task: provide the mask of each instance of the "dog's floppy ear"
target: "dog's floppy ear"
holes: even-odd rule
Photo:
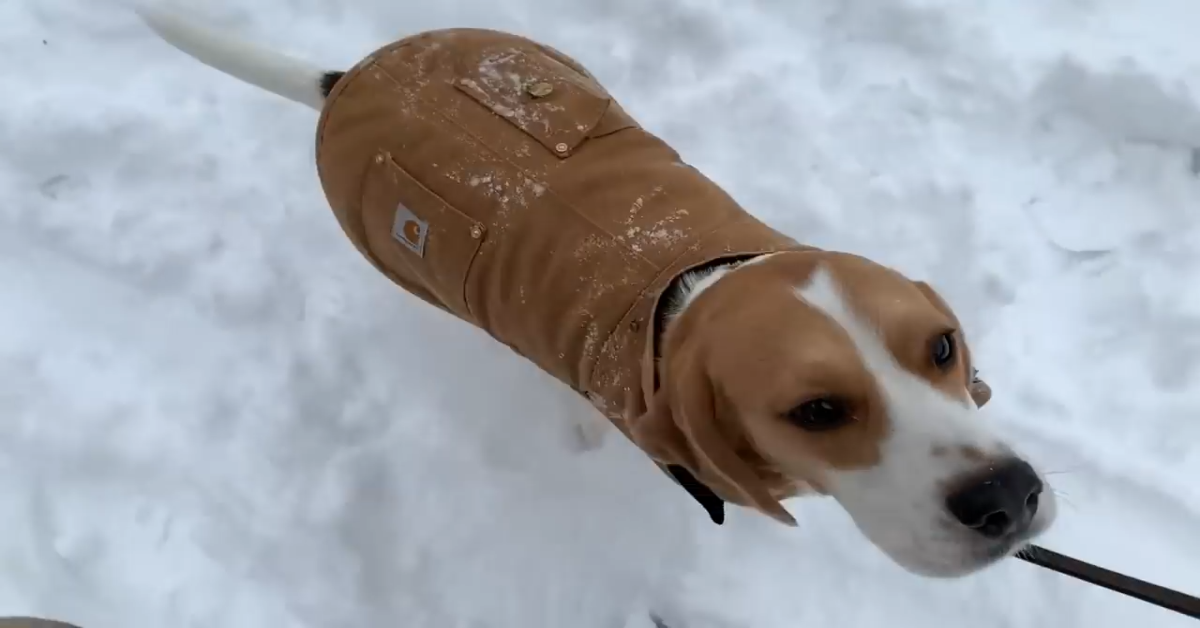
[[[933,289],[931,285],[923,281],[913,281],[915,285],[930,302],[937,309],[948,316],[958,325],[958,320],[948,303],[942,298],[940,294]]]
[[[654,395],[649,408],[644,414],[633,419],[630,431],[634,442],[650,456],[663,464],[683,467],[699,481],[723,498],[749,505],[787,525],[796,525],[795,520],[770,493],[762,479],[736,452],[720,429],[716,412],[716,391],[704,365],[703,357],[695,345],[685,345],[666,362],[662,377],[662,386]]]
[[[969,394],[977,407],[982,407],[991,399],[992,391],[988,384],[976,376],[977,371],[968,364],[970,380],[967,387]],[[914,281],[915,285],[930,302],[940,311],[947,315],[958,324],[958,320],[953,311],[945,300],[928,283],[921,281]],[[965,355],[970,363],[969,351],[964,347]]]

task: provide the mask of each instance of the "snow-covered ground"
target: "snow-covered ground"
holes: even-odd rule
[[[165,46],[124,9],[103,0],[3,0],[0,20],[0,614],[37,613],[95,628],[616,627],[641,604],[674,611],[678,628],[1192,626],[1189,620],[1012,560],[964,581],[928,581],[906,575],[865,542],[834,504],[815,499],[790,504],[802,525],[793,531],[744,512],[717,528],[630,445],[617,438],[584,457],[569,453],[566,414],[591,410],[503,348],[399,292],[357,256],[325,205],[312,164],[314,113],[218,74]],[[218,23],[333,67],[345,67],[380,44],[423,29],[467,25],[514,30],[551,43],[587,63],[631,111],[760,216],[806,242],[863,253],[933,281],[966,317],[975,353],[997,396],[985,412],[1050,469],[1066,504],[1046,547],[1200,595],[1200,152],[1200,6],[1193,0],[440,0],[208,0],[203,12]]]

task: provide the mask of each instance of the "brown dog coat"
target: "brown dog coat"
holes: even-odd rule
[[[415,296],[481,329],[589,399],[628,436],[627,418],[642,414],[657,385],[653,344],[658,297],[683,271],[720,260],[803,247],[749,215],[717,185],[683,161],[670,146],[641,127],[581,65],[552,48],[518,36],[489,30],[452,29],[424,33],[395,42],[373,53],[341,78],[328,98],[318,126],[317,159],[321,183],[343,229],[361,253],[380,271]]]

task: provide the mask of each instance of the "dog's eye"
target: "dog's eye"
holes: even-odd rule
[[[806,431],[825,431],[840,428],[854,419],[847,405],[839,400],[831,398],[819,398],[798,405],[787,413],[788,420]]]
[[[931,357],[934,365],[940,369],[945,369],[952,365],[955,357],[955,344],[954,337],[952,332],[945,332],[934,338],[931,348]]]

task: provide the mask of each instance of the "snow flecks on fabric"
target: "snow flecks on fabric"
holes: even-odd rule
[[[551,129],[550,121],[542,116],[540,107],[529,107],[523,100],[524,86],[535,77],[524,77],[515,72],[504,70],[509,64],[529,65],[517,60],[526,54],[519,50],[508,50],[487,55],[477,65],[477,79],[464,77],[459,79],[460,84],[470,88],[477,96],[483,99],[483,103],[500,115],[511,120],[520,127],[527,128],[535,124],[542,125],[548,133]]]
[[[607,390],[619,387],[628,389],[629,384],[636,381],[636,377],[625,367],[618,367],[595,373],[593,384],[599,388]],[[626,346],[621,339],[626,337],[619,334],[609,337],[601,351],[602,356],[608,364],[621,364],[620,356]],[[607,415],[613,421],[623,420],[618,411]]]
[[[503,164],[481,160],[479,163],[466,164],[458,168],[441,170],[442,176],[464,188],[471,190],[479,196],[480,201],[488,205],[494,205],[496,209],[490,229],[502,232],[509,224],[513,211],[527,208],[531,202],[543,196],[547,191],[547,186],[520,172],[514,173]]]
[[[631,226],[624,233],[617,235],[617,240],[625,244],[633,251],[639,253],[651,247],[671,247],[691,235],[686,227],[677,226],[675,223],[690,214],[686,209],[677,209],[666,217],[645,228],[638,226]]]
[[[595,359],[599,352],[600,346],[607,338],[594,319],[589,319],[586,325],[586,332],[583,345],[583,355],[590,361]]]
[[[605,416],[608,416],[608,407],[607,402],[603,397],[591,392],[586,392],[585,395],[589,401],[599,412]]]
[[[638,196],[632,203],[627,217],[623,224],[631,226],[643,210],[647,202],[655,199],[664,192],[664,187],[660,185],[655,187],[646,195]]]
[[[610,351],[612,330],[601,326],[589,310],[590,304],[601,302],[618,289],[629,287],[637,278],[636,256],[627,245],[606,235],[593,234],[586,237],[574,253],[582,268],[598,268],[597,264],[588,264],[589,260],[611,259],[613,253],[623,254],[627,271],[614,277],[610,276],[601,281],[597,274],[591,273],[581,276],[577,291],[580,305],[578,313],[570,317],[579,321],[586,331],[582,351],[584,360],[591,363],[599,361],[603,353]],[[611,386],[613,382],[597,381],[601,386]]]

